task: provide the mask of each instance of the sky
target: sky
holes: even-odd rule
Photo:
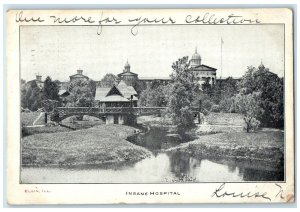
[[[221,36],[224,42],[222,46],[222,77],[241,77],[250,65],[257,67],[261,62],[273,72],[282,77],[284,73],[284,30],[283,25],[179,25],[157,26],[139,26],[137,36],[131,35],[131,26],[104,26],[101,35],[97,35],[97,26],[22,26],[20,33],[21,63],[21,78],[27,81],[34,79],[36,74],[41,74],[44,80],[49,75],[53,80],[68,81],[70,75],[75,74],[77,69],[82,69],[84,74],[94,80],[100,80],[107,73],[117,74],[122,72],[127,59],[131,66],[131,71],[142,77],[168,77],[172,71],[171,63],[184,56],[192,56],[196,48],[202,59],[202,63],[217,69],[217,77],[221,77]]]

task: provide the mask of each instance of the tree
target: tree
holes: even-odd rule
[[[232,77],[225,78],[227,79],[217,81],[214,85],[212,85],[210,89],[206,91],[207,90],[203,90],[205,94],[207,94],[215,104],[221,104],[222,101],[227,100],[227,99],[232,97],[238,93],[237,85],[237,81],[232,78]]]
[[[213,95],[212,94],[212,85],[210,84],[208,79],[206,79],[204,83],[202,85],[202,89],[203,93],[207,94],[209,96]]]
[[[67,106],[70,107],[89,107],[93,106],[94,100],[93,90],[91,88],[90,81],[81,80],[71,81],[69,88],[70,95],[67,98]]]
[[[26,85],[22,85],[21,90],[21,96],[22,94],[21,100],[21,104],[23,108],[27,108],[32,111],[36,111],[38,109],[42,107],[43,92],[42,91],[37,85],[38,84],[34,81],[33,81]]]
[[[244,120],[246,124],[246,128],[247,132],[253,131],[257,130],[260,124],[259,118],[264,111],[261,107],[259,103],[260,101],[260,93],[253,93],[251,94],[237,94],[235,97],[235,107],[237,111],[238,112],[243,114],[244,116]]]
[[[239,84],[239,92],[243,94],[251,94],[255,92],[259,92],[261,93],[259,101],[260,107],[264,108],[264,112],[259,118],[263,126],[274,127],[283,127],[284,123],[284,110],[283,103],[284,105],[283,96],[283,90],[284,86],[283,83],[283,79],[278,77],[275,73],[270,72],[268,68],[265,68],[262,63],[257,69],[251,66],[250,66]]]
[[[184,57],[173,63],[172,68],[173,68],[173,72],[171,75],[172,82],[171,86],[169,99],[168,104],[167,114],[171,117],[173,124],[175,124],[179,130],[183,131],[188,128],[192,127],[194,124],[194,118],[191,107],[194,100],[196,96],[196,92],[198,88],[198,84],[197,79],[193,73],[189,69],[188,57]]]
[[[27,108],[27,100],[26,96],[27,90],[27,86],[25,80],[22,80],[21,78],[21,107],[23,108]]]
[[[221,100],[219,104],[220,108],[220,111],[226,113],[234,113],[236,112],[235,107],[234,97],[229,97],[231,98],[225,98]]]
[[[170,89],[170,85],[159,85],[158,87],[154,88],[148,87],[144,90],[141,93],[139,99],[139,105],[143,106],[158,107],[166,107],[168,102],[168,94]]]
[[[113,74],[109,73],[107,74],[101,79],[100,83],[100,87],[111,87],[117,83],[117,78],[118,80],[117,76],[116,76]]]
[[[96,89],[97,85],[95,81],[91,80],[89,80],[88,83],[88,85],[87,85],[92,92],[92,94],[94,97],[96,93]]]
[[[60,101],[59,94],[59,87],[58,83],[54,81],[48,76],[44,82],[43,93],[43,99],[46,100],[50,99],[51,100],[55,100]]]
[[[253,93],[253,92],[258,90],[257,84],[255,80],[256,76],[255,75],[256,70],[255,67],[251,66],[248,66],[247,69],[246,73],[243,75],[242,79],[239,84],[239,91],[243,93],[244,94],[248,94]]]

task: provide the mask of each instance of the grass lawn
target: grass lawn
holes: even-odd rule
[[[25,113],[27,112],[21,112],[21,121],[22,125],[27,126],[32,126],[34,121],[37,119],[40,114],[40,112],[31,112]]]
[[[67,132],[47,133],[31,135],[23,138],[22,141],[22,164],[30,166],[62,166],[85,165],[96,165],[111,162],[136,161],[144,158],[150,156],[150,152],[144,148],[135,145],[125,140],[128,136],[133,135],[136,131],[136,129],[132,127],[121,125],[101,125],[92,128]]]
[[[169,149],[169,151],[184,151],[197,156],[203,157],[222,158],[226,157],[238,159],[244,159],[259,160],[267,162],[276,162],[277,164],[281,164],[284,157],[284,133],[280,131],[265,132],[261,131],[256,133],[236,132],[220,133],[211,135],[199,136],[196,140],[182,144],[176,147]]]
[[[74,130],[65,127],[57,126],[42,126],[44,127],[37,126],[39,127],[23,127],[24,134],[22,135],[27,136],[36,134],[45,133],[50,133],[63,132],[67,132],[72,131]]]
[[[227,125],[244,126],[245,124],[245,123],[243,119],[243,115],[238,113],[218,113],[210,112],[206,117],[207,124],[214,125]]]

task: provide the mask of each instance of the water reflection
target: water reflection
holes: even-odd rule
[[[175,135],[170,133],[165,129],[156,128],[145,133],[137,135],[128,139],[133,143],[143,146],[152,151],[153,155],[149,158],[144,159],[138,162],[129,162],[117,164],[107,164],[100,166],[90,166],[51,168],[27,168],[23,167],[21,173],[21,179],[22,183],[162,183],[187,182],[231,182],[254,181],[284,181],[283,168],[269,165],[254,161],[239,161],[226,159],[204,158],[196,158],[183,152],[178,151],[170,153],[160,151],[180,144],[180,139]]]
[[[244,168],[240,170],[243,175],[243,180],[246,181],[282,181],[284,180],[284,176],[283,171],[278,170],[270,171],[264,170],[264,171],[251,168]]]
[[[21,177],[22,183],[150,183],[199,182],[231,182],[254,181],[279,181],[283,180],[283,172],[279,170],[271,170],[255,169],[251,167],[243,166],[242,167],[240,162],[235,164],[231,161],[227,164],[222,161],[214,161],[206,159],[200,159],[191,157],[183,153],[177,152],[173,154],[169,153],[158,153],[149,158],[144,159],[134,164],[116,164],[105,167],[91,167],[55,168],[22,168]]]
[[[155,153],[156,153],[164,149],[167,149],[171,147],[176,146],[182,143],[182,138],[177,134],[172,133],[168,128],[162,128],[154,127],[150,129],[148,129],[145,133],[141,133],[130,137],[127,140],[137,145],[142,146],[150,150]]]
[[[192,176],[196,175],[191,172],[197,167],[200,167],[201,165],[201,158],[200,160],[192,157],[187,156],[187,154],[177,151],[179,152],[169,153],[168,155],[170,159],[170,169],[173,174],[177,177],[182,177],[183,175],[188,176]]]

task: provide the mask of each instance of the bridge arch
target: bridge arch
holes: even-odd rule
[[[93,117],[97,118],[101,120],[103,120],[104,115],[102,114],[97,114],[93,113],[87,114],[69,113],[65,114],[62,114],[64,115],[58,114],[51,114],[51,120],[59,123],[68,118],[74,116],[84,116],[84,115]]]

